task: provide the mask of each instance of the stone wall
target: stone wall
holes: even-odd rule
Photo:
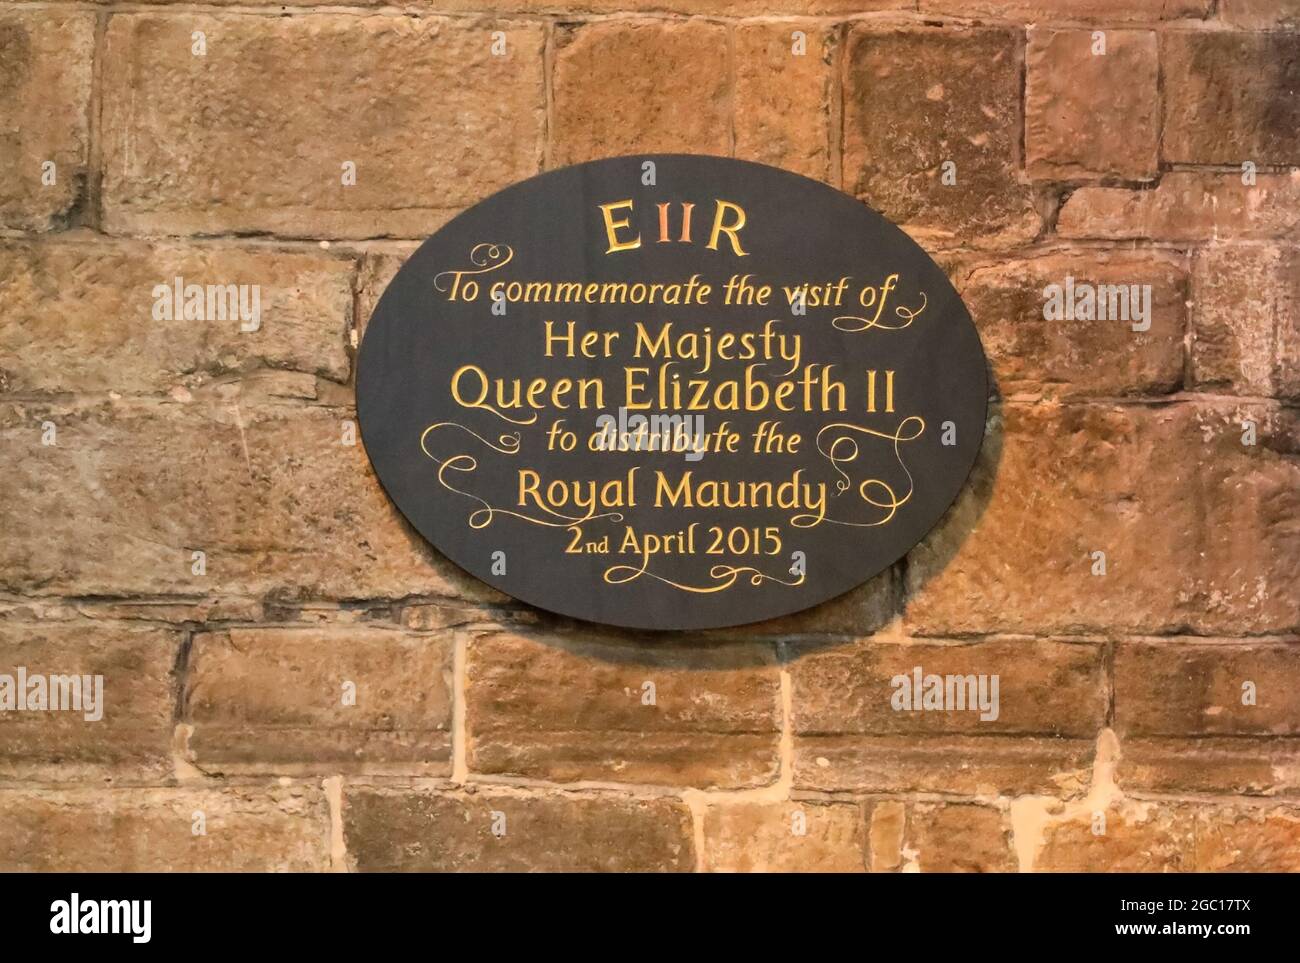
[[[442,0],[403,5],[57,2],[0,5],[0,672],[103,674],[108,708],[97,723],[73,713],[0,713],[0,869],[1300,870],[1300,3],[1281,0]],[[854,194],[909,230],[950,273],[977,319],[998,387],[988,438],[971,486],[937,529],[900,564],[851,594],[803,614],[725,632],[652,636],[571,623],[517,604],[459,572],[404,525],[350,440],[355,345],[378,295],[406,253],[458,211],[514,180],[587,158],[655,150],[732,155],[800,171]],[[891,711],[891,678],[913,668],[1001,677],[1000,717]],[[1042,320],[1042,289],[1065,278],[1152,286],[1151,326]],[[264,324],[249,334],[230,321],[155,321],[152,289],[174,279],[261,285]]]

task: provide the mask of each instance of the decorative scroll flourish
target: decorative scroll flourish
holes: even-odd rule
[[[696,594],[710,594],[729,589],[743,575],[748,575],[751,586],[757,586],[770,581],[794,588],[803,583],[805,576],[801,571],[794,580],[786,580],[766,574],[751,566],[733,566],[719,563],[710,568],[709,577],[719,583],[714,585],[694,586],[679,583],[649,571],[647,567],[649,559],[648,555],[638,567],[627,565],[614,565],[605,570],[602,577],[607,584],[618,585],[629,583],[644,575],[683,591]]]
[[[914,309],[901,305],[895,307],[895,315],[902,320],[902,324],[889,324],[881,322],[878,318],[869,319],[850,315],[834,317],[832,324],[836,329],[849,333],[856,333],[874,328],[891,331],[906,329],[914,320],[924,312],[928,304],[928,299],[925,292],[921,292],[922,301],[920,306]]]
[[[914,490],[914,480],[902,457],[899,445],[919,438],[925,429],[925,421],[918,416],[909,416],[901,421],[892,434],[849,423],[835,423],[824,426],[817,434],[817,448],[840,477],[836,482],[837,493],[841,494],[853,487],[852,479],[841,466],[856,461],[861,450],[855,433],[891,441],[895,458],[907,479],[906,491],[900,496],[890,484],[878,478],[868,478],[857,484],[857,493],[865,503],[886,513],[876,521],[856,522],[809,514],[797,515],[791,518],[791,525],[800,528],[811,528],[823,522],[854,527],[877,527],[888,523],[902,506],[910,500]]]
[[[466,401],[463,407],[487,411],[512,424],[523,426],[531,425],[537,422],[539,414],[535,411],[527,418],[514,418],[504,413],[492,405],[482,401],[470,402]]]
[[[470,249],[469,260],[476,268],[457,271],[450,270],[441,272],[434,277],[434,288],[440,292],[446,292],[442,280],[448,276],[456,278],[458,283],[462,276],[483,274],[499,269],[512,261],[514,254],[513,250],[509,245],[487,242],[477,244]],[[518,425],[530,425],[536,423],[539,415],[535,411],[527,418],[515,418],[506,414],[494,406],[480,400],[465,406],[487,411],[508,422]]]
[[[487,242],[476,244],[470,251],[469,258],[475,269],[458,271],[444,271],[434,276],[434,286],[437,291],[445,293],[447,289],[443,285],[443,277],[484,274],[499,269],[510,262],[515,254],[509,245]]]
[[[542,510],[552,519],[534,517],[517,511],[496,507],[480,496],[452,485],[447,476],[451,471],[470,475],[478,468],[478,459],[465,451],[443,459],[429,451],[426,442],[430,433],[440,428],[457,428],[469,434],[492,450],[508,455],[516,455],[520,448],[520,437],[518,432],[499,435],[496,444],[469,428],[454,422],[438,422],[427,427],[421,434],[420,447],[424,454],[439,465],[437,476],[439,483],[448,490],[471,499],[482,506],[469,514],[466,521],[472,529],[484,529],[499,515],[517,518],[539,526],[563,528],[588,521],[607,518],[615,522],[623,520],[622,514],[614,512],[596,513],[593,509],[583,516],[572,516],[557,512],[543,506]]]

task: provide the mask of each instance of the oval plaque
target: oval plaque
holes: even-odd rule
[[[801,610],[845,592],[896,562],[932,528],[962,489],[983,439],[987,399],[985,355],[967,310],[939,267],[902,231],[853,198],[811,179],[758,164],[705,156],[651,155],[601,160],[550,172],[509,187],[462,213],[424,243],[392,279],[369,322],[358,360],[357,405],[364,446],[383,486],[409,522],[441,552],[481,580],[529,604],[579,619],[635,628],[698,629],[747,623]]]

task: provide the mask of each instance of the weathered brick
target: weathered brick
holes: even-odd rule
[[[1189,494],[1195,499],[1201,533],[1188,567],[1196,576],[1186,581],[1177,601],[1187,610],[1187,624],[1200,634],[1231,635],[1296,632],[1300,627],[1300,600],[1294,588],[1300,581],[1300,531],[1294,521],[1300,514],[1300,410],[1244,404],[1197,410],[1192,419],[1196,435],[1180,438],[1182,450],[1195,456],[1180,467],[1179,482],[1195,474],[1197,485]],[[1255,424],[1256,444],[1243,445],[1243,423]]]
[[[465,625],[491,618],[491,612],[472,606],[466,606],[455,603],[429,602],[416,602],[401,605],[397,620],[406,628],[418,631],[430,631]]]
[[[999,393],[1006,399],[1023,396],[1057,398],[1174,392],[1182,386],[1187,322],[1188,278],[1184,258],[1160,252],[1126,252],[1089,249],[1024,258],[971,263],[958,271],[955,283],[979,330],[983,347],[990,360]],[[1131,285],[1150,285],[1150,330],[1133,331],[1134,320],[1044,320],[1047,285],[1065,286],[1067,277],[1077,285],[1122,286],[1127,297]]]
[[[865,23],[854,27],[847,41],[844,101],[844,188],[922,240],[1000,241],[1027,240],[1036,235],[1041,225],[1028,189],[1017,175],[1021,119],[1020,90],[1022,39],[1019,30],[881,26]],[[956,164],[956,185],[942,184],[944,162]]]
[[[1101,653],[1097,646],[1025,639],[946,644],[935,642],[867,643],[807,654],[791,663],[796,786],[826,791],[1012,793],[1065,791],[1079,783],[1092,755],[1095,735],[1104,723],[1106,703]],[[998,675],[998,718],[983,720],[981,711],[894,711],[895,676],[911,679],[917,665],[925,675]]]
[[[1077,21],[1097,21],[1109,23],[1149,22],[1187,18],[1203,19],[1209,15],[1212,0],[918,0],[921,13],[936,13],[964,17],[995,17],[1030,22]]]
[[[48,230],[70,217],[85,197],[89,149],[89,116],[94,44],[94,17],[80,12],[61,12],[56,9],[7,10],[0,13],[0,157],[4,157],[5,176],[0,181],[0,227],[28,230]],[[53,184],[45,184],[45,162],[53,162]]]
[[[934,792],[980,795],[1043,793],[1075,793],[1087,783],[1094,752],[1094,740],[1047,737],[875,735],[857,734],[804,734],[794,739],[794,786],[807,790],[893,793]]]
[[[779,167],[824,180],[830,176],[829,163],[832,88],[831,65],[835,39],[832,30],[813,23],[787,22],[740,25],[734,30],[734,76],[735,156]],[[794,32],[803,33],[804,52],[796,54]]]
[[[1245,395],[1300,398],[1300,248],[1267,245],[1214,245],[1198,250],[1193,261],[1192,288],[1193,301],[1192,376],[1195,385]]]
[[[335,629],[256,628],[196,633],[192,641],[184,697],[184,720],[194,728],[187,742],[191,761],[202,770],[300,772],[376,771],[392,765],[422,774],[449,774],[451,744],[451,640],[376,628],[347,627]]]
[[[353,6],[357,7],[382,5],[382,0],[318,0],[285,0],[280,6],[289,7],[309,5],[314,6]],[[152,5],[164,10],[169,5],[174,4],[176,0],[143,0],[143,5]],[[456,5],[470,2],[470,0],[440,0],[439,9],[454,9]],[[211,6],[240,5],[240,0],[211,0]],[[112,4],[113,0],[87,0],[91,3],[100,4]],[[478,9],[491,5],[487,0],[483,0]]]
[[[1027,170],[1033,178],[1060,180],[1109,176],[1135,180],[1153,177],[1158,171],[1158,51],[1154,31],[1106,30],[1104,55],[1094,54],[1094,31],[1042,28],[1028,31],[1025,141]]]
[[[1123,741],[1121,757],[1116,767],[1115,781],[1127,792],[1143,792],[1166,794],[1294,795],[1300,792],[1300,739],[1223,737],[1141,738],[1126,736]]]
[[[1199,644],[1183,640],[1164,642],[1126,642],[1119,645],[1115,657],[1115,727],[1122,736],[1130,733],[1139,736],[1203,735],[1208,736],[1300,736],[1300,642],[1263,644],[1224,642]],[[1245,683],[1253,683],[1248,691],[1242,690]]]
[[[495,597],[492,590],[456,569],[410,531],[389,502],[369,469],[362,445],[342,445],[342,422],[353,413],[313,408],[106,403],[87,406],[0,404],[0,458],[11,467],[0,479],[0,586],[16,592],[86,595],[229,594],[283,599],[401,598],[411,595]],[[206,552],[206,575],[194,574],[193,551]],[[56,425],[57,444],[41,444],[45,421]]]
[[[684,22],[615,20],[559,29],[556,38],[552,148],[552,163],[559,165],[636,152],[674,152],[725,155],[729,152],[727,85],[727,28],[698,19]]]
[[[52,792],[0,791],[0,872],[173,872],[321,871],[329,867],[329,817],[323,794],[318,788],[296,787],[265,789],[84,789]],[[195,835],[201,813],[204,832]]]
[[[1161,155],[1166,162],[1238,165],[1247,160],[1259,165],[1300,164],[1300,43],[1289,33],[1214,31],[1170,31],[1161,35],[1164,119]]]
[[[18,668],[25,668],[28,676],[71,676],[82,693],[81,676],[102,676],[102,703],[95,707],[98,719],[88,720],[84,702],[82,711],[0,711],[0,781],[33,779],[52,780],[87,778],[112,770],[113,778],[139,781],[164,779],[171,771],[170,748],[174,717],[172,671],[182,639],[178,629],[77,620],[64,622],[0,621],[0,672],[17,682]]]
[[[531,794],[507,791],[447,792],[384,791],[352,787],[346,792],[343,813],[345,840],[350,861],[360,871],[690,871],[696,865],[690,813],[679,800],[643,799],[615,795]]]
[[[544,125],[543,28],[539,23],[321,14],[286,17],[235,14],[171,16],[143,13],[114,15],[109,22],[104,51],[105,223],[110,232],[204,233],[242,231],[325,237],[426,236],[455,212],[506,185],[538,172]],[[207,56],[191,54],[191,32],[206,32]],[[493,33],[506,32],[507,56],[492,55]],[[342,164],[356,163],[356,185],[342,185]]]
[[[119,621],[161,623],[177,626],[187,622],[198,623],[209,621],[262,621],[268,612],[259,600],[214,595],[197,599],[173,599],[138,597],[119,599],[93,597],[64,599],[48,596],[0,601],[0,617],[14,621],[75,620],[81,618],[107,622]]]
[[[124,394],[162,393],[174,387],[197,388],[213,380],[261,369],[284,369],[346,382],[350,370],[345,337],[351,314],[351,262],[326,256],[255,248],[121,242],[108,243],[0,242],[0,392],[116,392]],[[224,289],[212,305],[226,311],[225,285],[256,285],[261,326],[245,333],[237,311],[226,317],[184,317],[184,302],[172,305],[177,276],[187,285],[219,285]],[[173,307],[173,320],[160,319],[154,309],[162,298]],[[168,293],[154,292],[162,284]]]
[[[970,485],[930,536],[909,555],[907,623],[918,633],[1121,631],[1154,634],[1191,628],[1200,633],[1291,631],[1300,618],[1295,601],[1283,587],[1295,583],[1300,551],[1288,519],[1295,514],[1300,490],[1300,423],[1292,412],[1262,405],[1180,405],[1159,408],[1099,405],[1067,407],[1006,405],[1002,436],[987,440]],[[1241,445],[1242,419],[1257,422],[1258,445]],[[1093,575],[1096,551],[1106,554],[1106,575]],[[1150,563],[1152,559],[1179,559],[1176,569]]]
[[[1292,807],[1267,809],[1241,807],[1205,807],[1198,813],[1195,848],[1196,867],[1199,872],[1229,872],[1294,873],[1300,871],[1300,810]]]
[[[997,809],[980,805],[920,803],[908,806],[905,823],[903,849],[907,862],[904,866],[923,872],[1014,872],[1019,868],[1011,846],[1010,830],[1005,815]]]
[[[855,644],[806,655],[790,664],[793,690],[793,725],[796,735],[855,733],[866,735],[1009,734],[1093,738],[1104,722],[1106,708],[1101,647],[1022,638],[966,643],[912,642],[904,644],[887,642]],[[911,695],[916,667],[926,676],[998,676],[996,718],[967,701],[968,708],[942,710],[894,709],[894,696],[901,689],[893,683],[900,675],[907,681],[902,689]],[[969,695],[964,685],[958,687],[964,700]]]
[[[1170,241],[1206,241],[1219,239],[1293,237],[1300,226],[1300,168],[1287,173],[1258,172],[1253,185],[1242,184],[1242,174],[1177,171],[1164,172],[1157,187],[1145,190],[1105,187],[1084,187],[1070,194],[1058,216],[1058,232],[1065,237],[1114,239],[1145,238]]]
[[[724,646],[712,652],[698,647],[660,643],[648,648],[561,637],[528,638],[513,633],[487,633],[471,640],[467,661],[466,712],[470,770],[564,781],[579,779],[732,788],[770,783],[777,776],[780,727],[779,680],[774,651],[766,646]],[[646,705],[646,682],[654,684],[654,705]]]
[[[752,16],[769,16],[783,14],[813,15],[914,9],[916,0],[496,0],[511,8],[550,13],[567,14],[586,12],[601,14],[647,13],[656,14],[665,12],[695,15]],[[483,0],[452,0],[471,10],[481,9]]]
[[[712,805],[704,812],[704,868],[709,871],[730,872],[820,872],[859,873],[865,871],[867,858],[866,828],[862,808],[858,804],[792,801],[784,803],[742,803],[734,805]]]
[[[870,872],[895,872],[901,867],[903,856],[902,852],[906,813],[905,803],[894,800],[883,800],[870,806],[868,835],[870,860],[869,866]]]
[[[1195,869],[1196,813],[1187,807],[1129,801],[1105,810],[1077,812],[1046,826],[1031,869],[1040,872],[1189,872]],[[1097,816],[1104,813],[1104,825]]]
[[[917,0],[439,0],[437,10],[448,13],[555,14],[571,17],[576,14],[676,13],[693,15],[746,16],[766,16],[782,14],[812,15],[895,10],[913,11]],[[384,6],[385,0],[286,0],[283,6],[309,5],[314,6]],[[242,0],[211,0],[214,5],[237,4]],[[143,0],[147,3],[166,4],[175,0]],[[112,0],[91,0],[97,3],[108,3]]]
[[[1219,0],[1218,11],[1220,19],[1231,25],[1245,28],[1292,27],[1300,26],[1300,0]]]

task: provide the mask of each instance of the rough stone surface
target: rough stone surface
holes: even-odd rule
[[[721,155],[728,154],[727,28],[700,19],[671,24],[649,21],[608,21],[559,30],[556,38],[552,162],[558,166],[614,155],[655,152],[702,153]]]
[[[636,647],[558,637],[531,639],[516,634],[492,633],[473,639],[467,659],[467,715],[469,766],[472,771],[565,781],[580,779],[722,788],[767,784],[776,778],[780,727],[779,688],[774,653],[770,647],[728,647],[717,656],[685,646]]]
[[[869,827],[870,872],[895,872],[901,867],[902,859],[903,834],[906,816],[906,807],[904,803],[894,800],[885,800],[870,806]]]
[[[694,868],[695,858],[690,813],[680,801],[664,799],[642,799],[612,795],[542,795],[488,791],[472,793],[397,792],[350,788],[344,799],[344,828],[349,857],[360,870],[415,871],[688,871]]]
[[[1300,811],[1286,807],[1196,805],[1178,806],[1130,801],[1105,812],[1104,833],[1095,834],[1092,827],[1100,825],[1091,812],[1049,827],[1033,868],[1038,871],[1295,872],[1300,864]]]
[[[1198,735],[1172,738],[1148,738],[1126,735],[1123,741],[1123,754],[1116,768],[1116,781],[1124,791],[1166,794],[1293,795],[1300,793],[1300,739],[1267,737],[1254,738],[1232,737],[1210,738]]]
[[[0,228],[47,230],[69,220],[86,196],[89,153],[89,119],[94,39],[94,17],[85,13],[52,9],[10,10],[0,11],[0,152],[6,172],[0,183]]]
[[[914,735],[880,736],[853,734],[810,734],[796,736],[794,746],[794,786],[805,790],[883,793],[957,793],[971,796],[1074,793],[1086,782],[1094,751],[1094,741],[1053,737],[931,736]]]
[[[159,780],[170,771],[173,671],[181,641],[181,633],[172,628],[77,619],[64,622],[0,621],[0,673],[8,677],[16,701],[20,667],[25,670],[29,688],[34,676],[49,682],[44,705],[55,705],[53,675],[76,680],[57,684],[59,706],[77,706],[71,686],[81,691],[81,709],[12,710],[0,713],[0,783],[89,779],[111,771],[131,781]],[[83,699],[102,685],[102,701],[92,708]]]
[[[1272,407],[1219,405],[1136,406],[1005,406],[1003,426],[985,446],[970,486],[927,539],[909,554],[907,621],[913,631],[926,635],[980,632],[1178,631],[1189,625],[1202,632],[1232,633],[1294,630],[1300,614],[1288,586],[1300,563],[1295,534],[1283,520],[1294,512],[1300,477],[1294,413]],[[1244,420],[1256,422],[1257,445],[1241,444]],[[1151,565],[1152,558],[1180,558],[1175,570]]]
[[[1233,642],[1200,644],[1179,640],[1167,643],[1124,643],[1118,647],[1115,658],[1116,727],[1121,736],[1130,733],[1137,736],[1300,736],[1300,643],[1250,644]]]
[[[457,570],[405,527],[371,474],[361,445],[343,445],[343,421],[355,417],[351,412],[319,409],[110,402],[86,407],[18,404],[0,405],[0,449],[14,469],[0,476],[0,582],[8,590],[47,594],[98,595],[235,593],[285,599],[402,597],[418,593],[486,598],[492,591]],[[42,445],[44,423],[54,424],[56,444]],[[205,573],[196,575],[195,551],[205,552]]]
[[[564,16],[638,13],[655,14],[669,13],[726,17],[766,16],[780,14],[812,15],[915,10],[917,0],[439,0],[437,10],[449,13],[551,14]],[[385,6],[385,0],[287,0],[282,6],[343,6],[350,7]],[[236,4],[242,0],[209,0],[213,5]],[[164,5],[174,0],[144,0],[148,3]],[[108,3],[112,0],[92,0],[97,3]]]
[[[1004,814],[988,806],[935,804],[921,803],[908,808],[903,839],[903,854],[907,867],[924,872],[1014,872],[1018,867],[1012,850],[1010,829]]]
[[[1201,872],[1234,872],[1292,873],[1300,871],[1300,811],[1293,807],[1268,809],[1239,807],[1207,809],[1200,814],[1197,826],[1195,853],[1197,870]]]
[[[259,248],[135,243],[42,243],[0,241],[0,393],[117,392],[123,394],[152,394],[199,388],[214,381],[254,372],[297,372],[345,383],[351,373],[345,338],[351,316],[353,264],[340,258]],[[187,287],[201,286],[202,317],[186,317]],[[212,300],[213,314],[208,313],[208,286],[219,286]],[[180,304],[175,296],[176,278],[182,278]],[[226,286],[237,285],[233,298]]]
[[[796,660],[791,666],[795,734],[857,733],[869,736],[898,735],[930,735],[1025,734],[1088,738],[1097,732],[1105,718],[1102,654],[1098,646],[1026,639],[960,643],[917,642],[906,644],[883,642],[840,647]],[[961,695],[963,708],[928,709],[911,700],[918,667],[923,681],[928,676],[960,678],[951,691]],[[979,708],[968,679],[985,676],[984,694],[991,696],[989,676],[998,676],[997,710]],[[898,708],[900,694],[909,696],[908,708]]]
[[[777,24],[747,24],[736,28],[733,55],[735,74],[734,108],[735,124],[735,154],[739,158],[761,162],[824,180],[830,176],[830,136],[833,93],[832,74],[834,32],[815,23],[786,22]]]
[[[844,188],[921,239],[945,243],[1028,240],[1036,235],[1041,225],[1028,191],[1017,174],[1021,119],[1020,92],[1023,40],[1019,31],[1004,29],[953,29],[865,24],[853,28],[847,40],[844,100]],[[956,184],[943,184],[944,163],[955,163]]]
[[[1173,242],[1191,242],[1233,239],[1295,238],[1300,227],[1300,168],[1284,173],[1257,172],[1254,184],[1244,184],[1241,172],[1172,171],[1164,173],[1155,189],[1142,190],[1114,187],[1083,187],[1070,194],[1059,212],[1058,231],[1064,238],[1149,239]]]
[[[1132,181],[1154,177],[1158,168],[1158,55],[1156,35],[1153,31],[1107,30],[1104,54],[1095,53],[1094,31],[1039,28],[1028,33],[1025,138],[1027,170],[1036,179],[1067,180],[1110,176]]]
[[[1300,574],[1300,531],[1294,524],[1300,492],[1300,415],[1297,409],[1247,404],[1218,406],[1191,413],[1188,427],[1198,433],[1184,439],[1185,450],[1196,455],[1182,471],[1199,476],[1196,497],[1204,515],[1199,522],[1196,575],[1184,583],[1177,600],[1186,610],[1185,623],[1199,634],[1233,635],[1273,632],[1293,636],[1300,627],[1300,605],[1293,589]],[[1244,445],[1246,424],[1255,435],[1254,444]],[[1203,449],[1193,447],[1198,439]]]
[[[1114,809],[1082,812],[1069,819],[1046,826],[1032,869],[1041,872],[1194,872],[1197,821],[1194,809],[1153,803],[1137,803]],[[1097,813],[1104,813],[1104,825],[1097,817]]]
[[[1193,318],[1191,350],[1192,377],[1196,386],[1242,395],[1300,398],[1300,247],[1246,244],[1242,245],[1214,245],[1200,249],[1194,257],[1192,278]]]
[[[1022,396],[1056,398],[1162,394],[1182,388],[1189,280],[1185,258],[1163,253],[1088,250],[1017,259],[1000,258],[968,264],[953,278],[978,328],[985,352],[991,363],[997,390],[1005,399]],[[1072,279],[1076,291],[1086,285],[1107,293],[1107,306],[1112,292],[1127,312],[1098,320],[1045,319],[1048,286],[1056,285],[1064,301],[1067,279]],[[1146,285],[1150,290],[1149,330],[1135,331],[1136,311]],[[1133,298],[1133,285],[1138,286],[1138,298]]]
[[[820,872],[858,873],[866,871],[867,851],[867,829],[860,805],[838,803],[828,804],[794,801],[778,804],[756,803],[711,806],[704,814],[704,868],[711,871],[730,872]]]
[[[111,232],[217,233],[252,230],[292,236],[423,237],[460,209],[539,169],[543,136],[542,27],[534,22],[314,14],[286,17],[220,14],[173,17],[161,13],[117,14],[109,22],[104,48],[105,224]],[[206,33],[207,55],[191,54],[191,33]],[[506,33],[507,55],[492,55],[493,31]],[[344,163],[356,163],[356,184],[343,185]]]
[[[197,633],[192,640],[184,696],[184,720],[193,728],[187,743],[190,760],[201,769],[226,772],[299,770],[303,767],[326,773],[373,769],[396,764],[426,774],[449,774],[451,745],[451,643],[447,640],[390,630],[358,628],[335,629],[237,629]]]
[[[1164,79],[1164,132],[1161,152],[1166,162],[1240,165],[1244,160],[1260,165],[1300,164],[1300,45],[1293,34],[1261,32],[1173,31],[1161,35],[1161,60]]]
[[[936,13],[964,17],[999,17],[1027,22],[1058,21],[1100,21],[1122,23],[1205,18],[1211,9],[1211,0],[918,0],[921,13]]]
[[[0,872],[301,872],[325,870],[329,865],[329,817],[322,791],[313,788],[295,786],[269,789],[81,789],[50,792],[0,791]]]
[[[1281,27],[1293,27],[1300,26],[1300,3],[1295,0],[1219,0],[1218,9],[1220,19],[1231,25],[1247,28],[1264,29],[1276,26]]]

